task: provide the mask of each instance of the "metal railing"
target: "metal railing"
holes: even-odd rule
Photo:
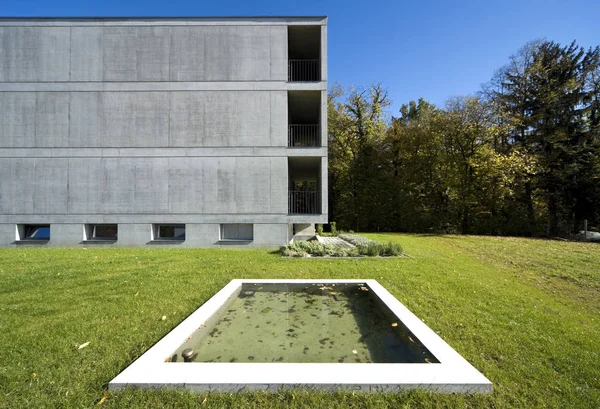
[[[313,81],[320,81],[321,73],[320,60],[316,59],[317,60],[288,60],[288,81],[308,82]]]
[[[316,147],[320,146],[320,130],[318,124],[290,124],[288,127],[288,147]]]
[[[319,192],[315,191],[294,191],[290,190],[288,196],[288,204],[289,214],[321,214],[320,197]]]

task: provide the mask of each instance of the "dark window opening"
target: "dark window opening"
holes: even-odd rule
[[[223,240],[246,240],[248,241],[253,240],[253,224],[221,224],[220,239]]]
[[[154,240],[178,240],[182,241],[185,240],[185,225],[181,224],[163,224],[159,225],[154,225]]]
[[[24,235],[22,240],[50,240],[50,225],[24,225]]]
[[[112,241],[116,241],[118,236],[118,224],[92,224],[87,226],[87,240],[97,240]]]

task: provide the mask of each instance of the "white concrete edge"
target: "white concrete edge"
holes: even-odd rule
[[[493,391],[491,382],[464,359],[375,280],[353,280],[326,279],[322,280],[254,279],[235,279],[228,284],[109,383],[109,389],[119,389],[127,386],[148,387],[178,386],[201,390],[215,390],[270,389],[281,386],[296,386],[332,389],[387,390],[408,389],[417,387],[441,392],[486,393]],[[171,363],[164,362],[190,334],[205,322],[228,300],[238,292],[244,283],[256,284],[275,283],[336,284],[340,283],[364,283],[375,293],[441,363],[407,364],[297,363]]]

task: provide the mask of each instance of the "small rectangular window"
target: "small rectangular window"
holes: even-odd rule
[[[50,224],[45,224],[43,225],[23,225],[18,228],[20,240],[33,240],[46,241],[50,240]]]
[[[118,237],[118,224],[90,224],[86,226],[86,240],[91,241],[97,240],[100,241],[116,241]]]
[[[253,224],[220,224],[220,240],[242,240],[249,241],[253,240]]]
[[[153,240],[164,240],[185,241],[185,224],[154,224],[153,227]]]

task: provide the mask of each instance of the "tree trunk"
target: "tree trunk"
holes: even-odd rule
[[[527,213],[527,224],[526,228],[525,235],[529,237],[533,236],[535,228],[535,215],[533,206],[532,189],[531,182],[525,182],[525,197]]]

